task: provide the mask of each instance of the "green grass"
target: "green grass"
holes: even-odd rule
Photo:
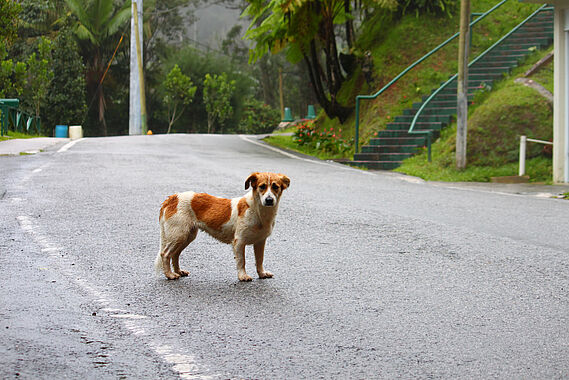
[[[456,182],[466,181],[489,182],[491,177],[517,175],[519,162],[519,136],[523,134],[529,137],[544,140],[552,140],[552,106],[533,89],[513,82],[544,56],[548,52],[542,51],[534,54],[502,81],[495,83],[492,91],[480,92],[475,98],[474,105],[469,108],[467,154],[467,168],[461,171],[456,169],[455,149],[456,131],[456,123],[442,131],[440,138],[432,146],[432,162],[428,164],[425,152],[406,160],[396,171],[423,178],[427,180]],[[527,144],[526,174],[530,176],[530,182],[552,183],[552,159],[544,155],[544,147],[540,144]],[[531,78],[545,85],[552,81],[552,71],[548,64]]]
[[[314,149],[307,146],[306,145],[302,146],[299,145],[294,142],[292,136],[286,135],[280,135],[276,133],[262,140],[273,146],[286,149],[303,154],[313,156],[323,160],[340,159],[344,158],[342,154],[332,154],[319,150]]]
[[[520,133],[539,139],[551,139],[552,111],[550,105],[532,89],[513,83],[513,79],[523,73],[545,55],[547,51],[538,51],[527,59],[526,63],[513,71],[508,80],[493,84],[493,91],[479,93],[469,111],[468,168],[462,171],[455,169],[455,145],[456,125],[448,127],[433,145],[433,162],[428,164],[425,152],[405,161],[397,171],[431,180],[442,181],[489,181],[491,177],[515,175],[519,172],[517,159]],[[397,21],[378,12],[370,22],[364,24],[358,46],[361,53],[368,50],[372,52],[375,69],[374,86],[369,88],[356,70],[356,76],[345,82],[340,95],[345,101],[358,94],[371,94],[377,91],[413,62],[457,31],[458,27],[458,13],[450,19],[408,15]],[[363,101],[360,110],[360,145],[365,144],[374,133],[385,128],[388,122],[418,101],[456,72],[457,40],[453,42],[419,65],[376,99]],[[491,45],[500,37],[538,8],[536,4],[523,4],[516,2],[508,2],[499,10],[475,26],[473,30],[471,59]],[[551,158],[540,156],[543,146],[535,144],[529,144],[526,171],[532,181],[551,183]],[[322,112],[315,124],[322,130],[331,128],[344,130],[344,138],[353,138],[355,121],[353,116],[341,126],[337,119],[331,120]],[[321,152],[300,147],[287,137],[270,137],[267,141],[272,144],[302,153],[326,159],[332,158]],[[552,62],[535,74],[531,78],[553,91]],[[484,12],[496,3],[492,0],[479,0],[473,7],[472,12]],[[352,159],[353,149],[345,153],[344,158]]]
[[[25,139],[41,137],[45,137],[46,136],[36,135],[32,135],[19,132],[9,131],[4,136],[0,136],[0,141],[3,141],[13,139]]]

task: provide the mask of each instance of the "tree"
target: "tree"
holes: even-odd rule
[[[197,88],[193,83],[189,77],[183,74],[177,64],[169,73],[164,84],[166,93],[164,101],[168,108],[168,128],[167,133],[170,133],[173,123],[176,122],[183,113],[188,105],[192,102]],[[178,109],[179,105],[183,107],[179,111]]]
[[[0,43],[0,98],[13,97],[19,96],[23,92],[24,82],[25,84],[26,66],[24,62],[15,62],[11,59],[7,59],[7,52],[5,47],[1,41]]]
[[[38,41],[38,51],[31,54],[27,61],[28,73],[28,80],[26,90],[28,99],[32,100],[34,111],[38,118],[40,115],[40,107],[45,100],[47,96],[51,80],[53,79],[54,74],[53,74],[51,58],[51,41],[45,38],[40,37]]]
[[[86,79],[89,98],[95,97],[98,108],[98,118],[102,135],[107,135],[107,127],[105,117],[106,103],[103,83],[101,81],[110,59],[119,40],[119,30],[130,18],[131,12],[130,1],[126,2],[122,8],[115,10],[115,1],[111,0],[64,0],[76,18],[74,31],[79,41],[79,45],[87,66]]]
[[[220,75],[213,74],[215,75],[206,74],[203,84],[204,84],[203,96],[208,116],[208,133],[215,133],[215,126],[217,123],[221,124],[232,115],[233,111],[230,101],[232,95],[235,89],[235,80],[229,81],[225,72]]]
[[[85,88],[86,84],[85,79],[85,67],[79,54],[76,42],[68,28],[64,27],[60,31],[53,43],[52,57],[53,61],[53,70],[54,76],[49,89],[45,108],[49,112],[42,112],[42,119],[46,121],[42,125],[54,125],[57,123],[72,124],[70,123],[79,124],[84,120],[87,109]]]
[[[17,26],[18,17],[21,11],[21,6],[18,1],[10,0],[2,0],[0,3],[0,44],[10,44],[17,36],[17,32],[18,24]]]
[[[294,64],[303,60],[307,68],[312,86],[319,103],[330,118],[338,117],[340,122],[344,122],[352,111],[353,107],[346,104],[342,104],[338,98],[339,90],[346,79],[340,64],[335,25],[344,25],[349,45],[353,39],[353,30],[351,10],[348,0],[272,0],[268,2],[261,0],[249,0],[250,4],[244,13],[253,19],[245,36],[255,42],[255,47],[252,51],[250,60],[254,62],[270,51],[275,54],[286,48],[287,59]],[[369,0],[355,3],[372,4],[391,8],[396,4],[395,0]]]

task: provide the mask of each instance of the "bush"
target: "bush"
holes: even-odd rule
[[[458,7],[458,0],[399,0],[399,5],[400,9],[403,14],[408,13],[415,12],[417,17],[422,14],[444,15],[451,17],[452,15]]]
[[[293,136],[293,141],[301,146],[307,146],[314,149],[334,154],[347,152],[350,148],[350,144],[341,137],[342,129],[335,131],[333,127],[319,131],[315,127],[314,122],[309,119],[298,124],[297,128]]]
[[[257,100],[253,99],[247,99],[245,102],[241,120],[239,124],[239,130],[241,133],[252,134],[258,134],[271,133],[278,125],[280,121],[280,112]]]

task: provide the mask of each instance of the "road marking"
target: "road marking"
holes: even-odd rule
[[[58,150],[57,153],[60,153],[65,152],[74,145],[79,142],[85,139],[83,138],[79,138],[81,139],[73,140],[69,142]]]
[[[238,135],[241,139],[248,142],[265,148],[279,153],[288,157],[303,161],[305,161],[310,163],[323,165],[346,170],[363,174],[368,175],[372,175],[374,174],[365,171],[347,166],[340,164],[332,163],[315,159],[309,159],[292,154],[287,152],[283,150],[257,141],[252,140],[244,135]]]
[[[57,270],[64,276],[72,281],[91,297],[94,302],[100,305],[100,311],[106,312],[109,317],[120,320],[125,329],[135,336],[141,339],[160,357],[166,362],[172,365],[172,370],[176,372],[181,379],[196,379],[203,380],[210,379],[214,377],[200,374],[208,370],[198,364],[193,356],[179,351],[170,346],[165,346],[161,340],[161,336],[157,336],[148,331],[161,331],[159,326],[152,317],[128,312],[113,305],[110,297],[96,288],[86,278],[78,278],[69,265],[61,265],[68,263],[62,262],[62,255],[63,249],[52,242],[50,238],[42,234],[36,226],[32,217],[25,215],[21,215],[16,218],[22,230],[29,235],[38,246],[42,252],[48,253],[48,256],[57,261]]]

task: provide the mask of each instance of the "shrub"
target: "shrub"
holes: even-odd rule
[[[243,133],[252,134],[263,134],[272,132],[278,125],[280,121],[280,112],[277,110],[255,99],[249,99],[245,101],[243,113],[239,125],[239,131]]]
[[[297,128],[293,136],[293,141],[300,146],[307,146],[314,149],[334,154],[347,152],[350,148],[350,143],[341,137],[342,129],[335,131],[333,127],[319,131],[315,127],[314,122],[310,120],[306,120],[298,124]]]

